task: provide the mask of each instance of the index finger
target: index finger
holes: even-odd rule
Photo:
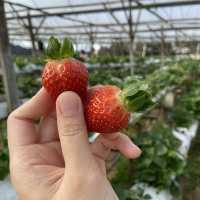
[[[36,130],[35,123],[34,121],[39,119],[43,116],[47,115],[50,112],[54,105],[54,102],[44,88],[42,88],[34,97],[14,111],[10,114],[7,121],[8,131],[8,138],[9,148],[11,149],[15,147],[16,146],[27,145],[37,143],[38,141],[39,136]]]

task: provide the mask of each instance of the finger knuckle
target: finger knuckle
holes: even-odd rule
[[[14,111],[10,113],[7,119],[7,123],[10,124],[13,120],[15,117],[15,111]]]

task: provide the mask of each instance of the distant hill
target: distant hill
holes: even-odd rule
[[[31,55],[31,51],[32,53],[31,49],[24,48],[18,45],[14,45],[12,44],[10,45],[11,49],[11,53],[14,55]]]

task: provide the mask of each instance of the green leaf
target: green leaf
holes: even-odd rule
[[[157,152],[158,156],[161,156],[167,153],[168,150],[167,147],[162,144],[158,144],[158,147],[156,147],[160,150]]]
[[[150,195],[148,194],[147,193],[144,197],[145,200],[149,200],[152,199]]]
[[[138,80],[134,80],[134,83],[133,83],[129,85],[124,88],[121,94],[122,101],[124,105],[128,111],[137,112],[142,112],[155,105],[155,103],[152,99],[152,95],[151,95],[149,86],[148,85],[145,81]]]
[[[60,54],[62,58],[71,57],[73,57],[75,53],[74,50],[72,42],[67,38],[64,38],[62,45],[60,49]]]
[[[61,45],[59,41],[55,37],[51,36],[48,41],[48,45],[46,50],[46,54],[48,58],[53,59],[59,58],[60,56],[60,51]]]

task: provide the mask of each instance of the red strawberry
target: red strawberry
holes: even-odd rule
[[[64,59],[60,60],[52,60],[47,63],[45,67],[43,72],[42,79],[43,85],[51,96],[55,99],[56,99],[58,95],[65,91],[73,91],[79,94],[82,99],[86,97],[85,96],[87,92],[88,76],[88,72],[85,66],[80,62],[76,60],[72,59]]]
[[[108,85],[106,86],[98,86],[90,89],[88,93],[88,97],[87,102],[85,108],[85,114],[86,116],[88,129],[94,131],[94,132],[107,133],[111,133],[116,132],[123,128],[127,128],[129,119],[129,114],[125,108],[124,108],[122,103],[119,98],[120,90],[118,87]]]
[[[153,103],[151,100],[150,95],[147,91],[147,85],[141,82],[140,87],[138,83],[135,85],[136,87],[131,86],[122,91],[118,87],[110,85],[102,86],[97,86],[90,89],[88,93],[87,99],[85,103],[85,116],[88,128],[89,131],[101,133],[112,133],[120,131],[122,129],[127,127],[128,125],[130,115],[129,111],[141,111],[145,109]]]
[[[65,38],[62,44],[55,38],[51,37],[49,40],[47,49],[46,53],[47,53],[48,58],[50,58],[45,66],[42,76],[42,81],[43,85],[51,96],[55,99],[63,92],[66,91],[73,91],[80,95],[81,99],[83,100],[86,96],[87,92],[88,78],[88,72],[84,64],[81,63],[81,62],[71,58],[74,54],[74,52],[72,44],[69,40]]]

